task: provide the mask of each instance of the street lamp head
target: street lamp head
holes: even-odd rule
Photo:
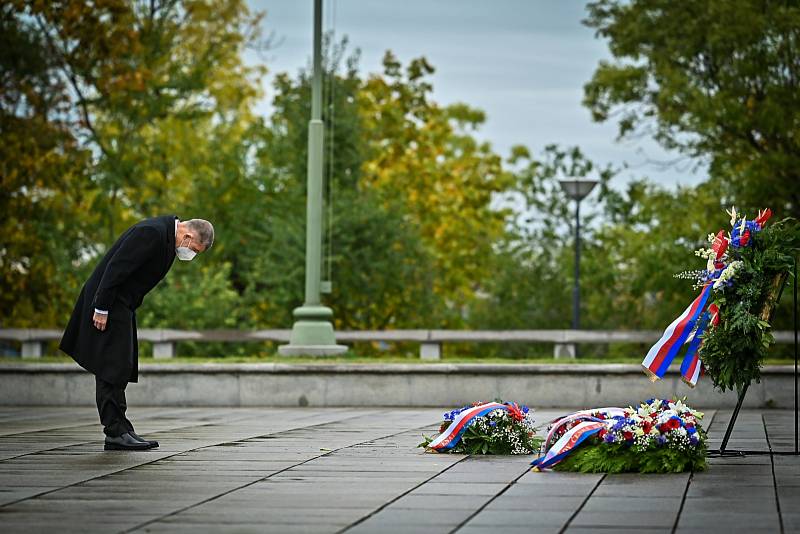
[[[595,180],[559,180],[559,183],[562,189],[570,198],[579,202],[587,196],[600,181]]]

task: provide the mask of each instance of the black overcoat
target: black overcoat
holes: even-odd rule
[[[138,344],[135,315],[135,311],[141,304],[144,297],[168,272],[175,258],[175,215],[170,215],[143,220],[125,231],[107,253],[83,286],[60,344],[60,349],[73,358],[77,363],[103,380],[115,384],[138,381]],[[100,331],[93,325],[94,308],[109,311],[106,330]]]

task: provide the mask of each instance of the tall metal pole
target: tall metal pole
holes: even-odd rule
[[[567,196],[575,201],[575,238],[574,269],[573,304],[572,329],[576,330],[580,329],[580,256],[581,248],[580,225],[580,203],[592,190],[599,182],[596,180],[584,180],[573,179],[569,180],[559,180],[559,184],[561,188]],[[573,358],[578,356],[578,344],[576,339],[571,344],[567,346],[567,354]]]
[[[579,283],[580,274],[580,200],[576,200],[575,215],[575,250],[574,273],[573,302],[573,313],[572,328],[577,331],[580,327],[580,281]]]
[[[797,267],[798,261],[795,254],[793,273],[793,316],[794,338],[794,451],[795,455],[800,454],[800,441],[798,427],[798,308],[798,296]]]
[[[320,304],[321,257],[322,237],[322,195],[324,128],[321,113],[322,96],[321,91],[321,45],[322,11],[321,0],[314,0],[313,72],[311,118],[308,131],[307,176],[307,213],[306,246],[305,301],[306,305]]]
[[[292,331],[289,345],[279,346],[279,354],[288,356],[293,355],[321,356],[339,354],[346,351],[348,347],[336,344],[333,328],[331,321],[333,314],[331,309],[320,304],[322,251],[323,171],[324,124],[322,120],[322,58],[321,54],[322,32],[322,0],[314,0],[313,54],[312,105],[308,134],[306,260],[305,285],[305,301],[303,306],[294,310],[295,321]]]

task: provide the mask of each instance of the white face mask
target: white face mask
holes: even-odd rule
[[[182,245],[176,248],[176,255],[179,260],[186,261],[190,261],[196,256],[196,252],[190,248]]]

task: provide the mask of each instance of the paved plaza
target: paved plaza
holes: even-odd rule
[[[134,406],[131,410],[138,434],[160,440],[161,448],[143,452],[104,452],[96,412],[90,408],[40,408],[0,407],[0,532],[114,532],[405,533],[446,533],[613,532],[800,532],[800,458],[768,455],[712,460],[708,472],[671,475],[586,475],[529,471],[530,457],[480,457],[428,454],[417,448],[423,433],[433,434],[443,409],[288,408],[143,408]],[[790,451],[793,437],[792,413],[787,410],[743,411],[730,448]],[[731,412],[708,412],[705,419],[714,447],[718,445]],[[558,410],[537,411],[536,421],[542,423],[562,413]]]

